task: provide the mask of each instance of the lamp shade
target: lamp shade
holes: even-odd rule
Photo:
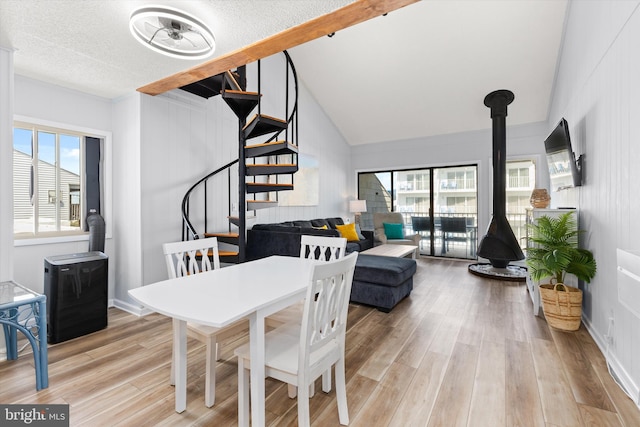
[[[357,213],[366,212],[367,209],[366,204],[366,200],[352,200],[350,201],[349,202],[349,209],[350,213]]]

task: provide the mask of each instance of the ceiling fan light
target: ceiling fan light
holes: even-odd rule
[[[207,25],[186,12],[166,6],[143,6],[133,11],[130,17],[129,28],[134,38],[147,47],[157,52],[171,57],[183,59],[201,59],[209,56],[215,51],[215,37]]]

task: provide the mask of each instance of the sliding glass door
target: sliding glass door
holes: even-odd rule
[[[420,252],[425,255],[470,259],[476,259],[477,235],[477,165],[464,165],[463,166],[372,172],[360,173],[358,177],[359,199],[367,200],[367,212],[362,214],[361,224],[364,229],[373,229],[373,213],[389,211],[402,212],[406,234],[421,234]]]
[[[437,256],[468,259],[475,259],[477,246],[477,165],[470,165],[434,169],[434,178],[435,182],[434,191],[434,220],[436,227],[436,233],[434,241],[435,246],[433,254]]]

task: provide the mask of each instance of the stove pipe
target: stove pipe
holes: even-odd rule
[[[510,261],[525,259],[524,255],[512,230],[506,218],[506,130],[505,119],[507,115],[507,107],[514,99],[514,94],[507,90],[497,90],[487,95],[484,100],[484,104],[491,109],[493,144],[493,216],[486,233],[479,244],[477,254],[481,257],[488,259],[493,267],[500,268],[506,268]]]

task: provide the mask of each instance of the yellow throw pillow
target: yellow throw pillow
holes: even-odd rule
[[[322,225],[324,226],[314,227],[312,228],[316,229],[327,230],[328,228],[328,226],[327,225]]]
[[[351,224],[340,225],[336,225],[337,230],[340,232],[341,236],[347,239],[347,241],[359,241],[359,239],[355,228],[355,224],[351,222]]]

